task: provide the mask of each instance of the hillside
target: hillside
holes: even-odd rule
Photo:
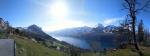
[[[14,38],[16,42],[16,56],[65,56],[65,53],[64,53],[60,51],[55,50],[51,48],[51,49],[44,46],[44,45],[37,43],[36,43],[29,39],[23,39],[26,38],[26,37],[14,35],[11,36],[13,40]]]
[[[0,24],[0,39],[14,39],[16,42],[16,56],[59,56],[78,55],[78,50],[82,50],[81,49],[73,46],[65,42],[61,41],[59,41],[55,39],[49,35],[44,32],[41,28],[41,27],[38,26],[33,24],[26,28],[18,27],[14,27],[8,24],[8,21],[4,21],[1,17],[0,20],[1,18],[0,22],[3,22],[1,23]]]
[[[16,43],[16,56],[67,56],[70,54],[64,53],[65,52],[55,50],[52,48],[45,47],[44,45],[37,43],[36,43],[30,39],[26,39],[27,37],[15,35],[12,35],[8,36],[12,38],[10,39],[15,39]],[[91,52],[85,52],[81,53],[81,56],[97,56],[101,55],[110,56],[114,55],[115,56],[138,56],[138,54],[136,53],[137,52],[129,48],[127,48],[125,49],[111,50],[104,52],[97,52],[99,53]],[[141,47],[142,49],[143,54],[144,52],[144,56],[149,56],[150,55],[148,51],[150,50],[150,48],[148,47]]]

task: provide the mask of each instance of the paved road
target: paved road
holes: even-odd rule
[[[15,43],[13,39],[0,39],[0,56],[15,56],[15,50],[14,47],[15,49],[15,44],[13,43]]]

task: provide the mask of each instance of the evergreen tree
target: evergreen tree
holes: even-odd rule
[[[143,28],[144,30],[143,25],[143,21],[141,19],[140,22],[138,26],[138,40],[140,45],[144,40],[144,32]]]
[[[142,11],[146,11],[148,7],[149,8],[150,0],[144,0],[144,1],[146,1],[146,3],[142,3],[142,4],[140,4],[140,6],[137,7],[137,6],[139,4],[137,0],[124,0],[126,2],[123,4],[123,7],[128,10],[128,14],[130,17],[131,18],[131,25],[132,25],[132,36],[133,36],[133,42],[134,42],[135,49],[137,50],[140,56],[143,56],[142,52],[141,52],[140,47],[138,46],[137,37],[136,37],[136,19],[137,19],[137,13]],[[141,0],[139,0],[140,2]],[[143,0],[142,1],[143,1]]]

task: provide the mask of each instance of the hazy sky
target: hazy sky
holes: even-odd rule
[[[35,24],[41,27],[42,27],[43,30],[48,32],[51,31],[57,30],[65,28],[77,27],[84,26],[94,26],[99,23],[103,24],[105,26],[112,24],[117,24],[117,21],[123,19],[127,13],[126,11],[120,9],[122,9],[123,8],[121,4],[123,3],[123,0],[0,0],[0,17],[4,18],[5,20],[9,21],[10,24],[15,27],[26,27],[32,24]],[[138,15],[138,19],[143,19],[144,23],[147,27],[150,27],[150,22],[149,24],[150,18],[150,12],[146,12]]]

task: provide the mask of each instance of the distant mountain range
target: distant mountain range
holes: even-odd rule
[[[66,36],[73,37],[71,36],[77,37],[82,34],[90,32],[92,29],[91,27],[83,26],[85,27],[72,28],[65,29],[57,31],[52,32],[49,34],[60,36]]]
[[[81,37],[81,35],[83,35],[91,33],[95,34],[98,33],[102,33],[100,34],[105,33],[113,33],[111,32],[117,28],[117,27],[113,25],[109,25],[105,27],[101,24],[99,24],[95,27],[90,27],[86,26],[82,27],[72,28],[65,29],[52,32],[48,33],[54,35],[63,36],[76,37]]]
[[[85,49],[81,49],[77,47],[74,46],[62,41],[59,41],[49,35],[44,32],[43,31],[40,27],[34,24],[24,28],[22,27],[16,27],[16,28],[8,24],[10,23],[8,21],[4,21],[1,17],[0,19],[0,39],[6,39],[11,38],[9,39],[14,39],[16,44],[16,55],[21,56],[27,55],[32,56],[38,56],[36,55],[45,56],[49,55],[52,56],[50,55],[55,56],[60,56],[67,53],[63,52],[65,51],[69,51],[71,50],[76,51],[80,49],[81,51],[85,51]]]
[[[113,32],[113,30],[116,30],[117,28],[117,27],[113,25],[109,25],[105,27],[101,24],[99,24],[95,27],[86,27],[88,26],[73,28],[65,29],[57,31],[52,32],[49,34],[53,35],[70,37],[79,38],[79,39],[82,38],[86,40],[90,45],[93,49],[94,47],[94,50],[97,50],[105,48],[112,48],[113,47],[114,49],[115,45],[115,36]]]
[[[51,47],[56,48],[58,47],[62,49],[73,48],[77,48],[79,47],[74,47],[76,46],[72,47],[72,45],[67,43],[63,41],[59,41],[51,36],[51,35],[46,34],[48,33],[43,32],[42,28],[34,24],[32,25],[31,25],[27,27],[23,28],[21,27],[17,27],[15,28],[19,30],[19,34],[22,36],[24,36],[28,37],[28,38],[33,40],[34,42],[33,38],[34,39],[38,42],[43,42],[41,43],[47,46],[47,47]]]
[[[8,22],[1,19],[0,21],[1,21],[0,25],[1,24],[0,28],[7,32],[8,33],[12,35],[15,34],[20,36],[24,36],[28,38],[26,39],[30,39],[39,43],[41,43],[49,47],[57,47],[58,45],[58,44],[63,46],[60,47],[65,48],[64,46],[71,47],[71,45],[65,42],[58,41],[58,40],[52,37],[52,35],[71,37],[77,38],[81,39],[79,38],[83,38],[90,43],[90,44],[93,48],[98,49],[95,47],[95,43],[98,43],[96,44],[99,50],[100,47],[98,46],[102,46],[98,44],[102,44],[104,43],[110,45],[114,42],[114,36],[112,32],[114,29],[115,31],[116,26],[110,25],[105,27],[101,24],[99,24],[95,27],[89,27],[87,26],[74,28],[70,28],[57,31],[51,32],[49,35],[44,32],[43,32],[42,28],[34,24],[24,28],[22,27],[17,27],[15,28],[9,25]],[[103,46],[105,46],[104,44]]]
[[[34,24],[33,25],[29,25],[31,26],[25,28],[19,27],[15,28],[19,30],[21,34],[25,34],[24,35],[29,37],[34,38],[37,40],[41,41],[48,40],[55,41],[57,40],[53,38],[49,35],[44,32],[43,31],[41,28]]]
[[[1,35],[0,33],[0,38],[12,38],[14,36],[19,36],[24,39],[29,40],[31,40],[36,43],[41,44],[44,46],[51,48],[57,49],[57,48],[62,51],[65,51],[62,49],[66,49],[73,48],[78,49],[78,47],[73,46],[72,48],[72,45],[62,41],[59,41],[51,36],[45,33],[42,29],[42,28],[34,24],[27,27],[22,28],[24,27],[14,27],[10,25],[9,26],[9,22],[4,20],[1,18],[0,19],[0,31]]]

